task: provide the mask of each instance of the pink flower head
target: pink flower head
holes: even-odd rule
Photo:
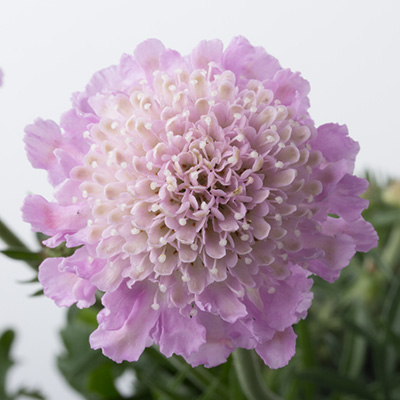
[[[91,346],[118,362],[137,360],[145,348],[155,343],[166,356],[180,354],[192,365],[214,366],[223,362],[236,347],[255,349],[269,367],[276,368],[286,365],[295,352],[295,335],[291,326],[305,317],[312,300],[310,275],[316,274],[333,283],[357,251],[367,251],[377,244],[377,236],[371,225],[360,218],[361,211],[367,207],[367,201],[358,197],[367,189],[367,182],[352,175],[358,144],[348,137],[346,127],[332,124],[315,127],[307,112],[309,84],[297,73],[281,68],[277,60],[242,37],[236,37],[224,51],[220,40],[203,41],[185,58],[154,39],[140,43],[133,55],[123,55],[120,64],[96,73],[84,92],[73,94],[73,108],[62,116],[60,124],[39,119],[27,127],[25,140],[28,157],[34,167],[46,169],[55,188],[53,203],[37,195],[28,196],[23,207],[24,218],[34,229],[50,236],[45,245],[53,247],[65,242],[68,247],[82,246],[69,258],[48,258],[41,264],[39,274],[45,293],[60,306],[88,307],[95,302],[95,290],[102,290],[104,308],[98,315],[99,328],[90,337]]]

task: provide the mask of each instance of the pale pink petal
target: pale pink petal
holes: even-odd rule
[[[68,307],[75,303],[77,303],[78,308],[84,308],[89,307],[95,303],[95,295],[96,287],[86,280],[79,277],[73,273],[60,271],[59,267],[63,260],[63,258],[48,258],[39,266],[39,279],[44,289],[44,294],[49,297],[52,298],[59,307],[63,306]]]
[[[269,367],[274,369],[283,367],[288,364],[289,360],[293,357],[295,353],[296,335],[291,327],[290,327],[282,332],[276,332],[274,336],[271,340],[266,342],[262,344],[257,345],[255,349],[257,353]]]

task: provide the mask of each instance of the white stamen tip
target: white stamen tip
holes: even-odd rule
[[[224,238],[219,241],[219,246],[221,247],[225,247],[227,244],[227,240]]]
[[[128,165],[127,162],[122,162],[120,165],[122,169],[126,169]]]
[[[131,231],[131,233],[134,235],[138,234],[140,231],[139,229],[135,227],[136,228],[132,228]]]
[[[149,171],[152,170],[153,166],[153,163],[149,161],[148,163],[147,161],[146,167]]]
[[[214,268],[210,270],[210,272],[212,275],[216,275],[218,273],[218,269],[216,268]]]
[[[118,233],[116,229],[112,229],[110,232],[111,236],[116,236]]]
[[[277,247],[278,249],[282,249],[283,247],[283,243],[281,242],[277,242]]]
[[[160,244],[164,245],[168,242],[167,241],[165,237],[160,237],[159,241],[160,243]]]
[[[251,99],[248,97],[244,97],[243,102],[245,104],[247,104],[251,102]]]
[[[198,313],[199,312],[195,309],[192,309],[189,314],[190,314],[191,317],[195,317]]]
[[[111,123],[111,129],[115,130],[118,126],[118,122],[114,121]]]
[[[216,90],[212,90],[214,91],[211,91],[210,95],[211,93],[211,96],[216,97],[218,93]]]
[[[149,122],[145,124],[145,127],[147,130],[151,130],[152,126],[153,125]]]
[[[72,204],[76,204],[78,200],[79,199],[75,196],[73,196],[72,199]]]
[[[236,212],[234,215],[234,218],[237,220],[243,219],[241,218],[243,217],[241,213]]]
[[[280,221],[282,221],[282,217],[281,214],[276,214],[274,218],[275,218],[275,220],[279,222]]]
[[[183,282],[189,282],[190,281],[190,277],[186,275],[182,275],[182,278],[181,278]]]
[[[211,107],[215,105],[215,101],[213,100],[209,100],[208,103],[210,107],[211,105]]]
[[[120,205],[120,210],[122,211],[126,211],[125,210],[127,206],[127,204],[123,203]]]
[[[282,168],[284,165],[282,161],[279,161],[275,163],[275,167],[278,168]]]
[[[206,202],[203,201],[201,204],[201,209],[205,211],[206,210],[208,210],[208,206]]]
[[[243,241],[247,241],[249,239],[249,235],[248,234],[245,234],[241,235],[240,239]]]
[[[84,139],[85,138],[89,138],[90,136],[90,132],[88,131],[84,131],[83,134]]]
[[[195,85],[199,82],[195,79],[191,79],[193,80],[190,80],[190,83],[193,85]]]
[[[163,172],[164,176],[168,177],[171,176],[171,172],[167,169],[166,168]]]
[[[94,260],[94,258],[90,256],[88,258],[89,263],[92,263]]]
[[[151,305],[151,308],[156,311],[159,310],[160,306],[158,303],[155,303]]]
[[[88,196],[88,192],[85,190],[83,190],[82,195],[83,198],[87,198]]]
[[[167,135],[168,138],[170,138],[174,136],[174,135],[173,131],[168,131],[166,135]]]
[[[243,223],[242,225],[242,229],[244,230],[248,230],[250,227],[251,226],[247,223]]]
[[[283,198],[280,196],[276,196],[276,198],[275,199],[278,204],[282,204],[283,202]]]
[[[166,260],[166,256],[165,254],[161,254],[158,258],[159,263],[164,263]]]
[[[176,102],[178,102],[179,101],[181,97],[180,94],[175,94],[173,97],[173,101]]]
[[[150,186],[151,190],[156,190],[157,186],[158,186],[156,182],[151,182]]]
[[[200,148],[203,149],[206,147],[207,142],[204,140],[202,140],[199,145]]]
[[[266,138],[267,142],[271,143],[275,141],[275,139],[272,135],[268,135]]]
[[[250,153],[250,157],[254,158],[255,159],[257,158],[259,154],[258,153],[258,152],[254,150]]]
[[[187,110],[183,112],[182,115],[184,117],[189,117],[190,113],[189,110]]]
[[[147,110],[146,111],[150,109],[151,107],[151,103],[147,103],[145,104],[144,104],[143,108],[145,109],[143,110]]]
[[[185,218],[181,218],[179,219],[179,223],[181,226],[185,226],[187,223],[186,219]]]
[[[307,166],[306,169],[309,174],[313,173],[312,172],[312,170],[311,166]]]
[[[314,200],[314,196],[312,195],[310,195],[308,199],[308,203],[312,203]]]
[[[270,294],[274,294],[276,290],[274,287],[270,287],[268,290],[269,295]]]
[[[168,89],[171,91],[175,91],[177,89],[176,86],[171,84],[171,85],[168,86]]]
[[[257,111],[257,107],[253,106],[251,108],[250,106],[250,110],[253,114],[254,113]]]
[[[153,203],[155,204],[152,204],[151,209],[151,211],[155,212],[159,210],[160,208],[160,207],[157,203]]]
[[[270,129],[274,131],[277,131],[277,127],[275,124],[271,126]]]
[[[238,113],[234,113],[234,115],[233,115],[236,120],[240,120],[242,116],[242,114]]]
[[[210,117],[206,117],[204,120],[207,125],[209,126],[210,125],[212,120],[211,119]]]
[[[249,265],[250,264],[252,263],[252,259],[250,257],[246,257],[245,260],[245,264]]]
[[[198,245],[194,243],[190,245],[190,246],[193,251],[197,251],[198,249]]]
[[[301,235],[301,231],[298,229],[297,228],[294,232],[296,237],[300,237]]]
[[[87,222],[87,226],[91,226],[93,224],[93,220],[89,219]]]
[[[177,159],[179,159],[177,155],[173,155],[171,158],[172,161],[175,162],[179,160]]]
[[[92,161],[91,164],[91,166],[94,170],[98,165],[98,163],[96,161]]]
[[[281,255],[281,257],[283,261],[287,261],[288,255],[289,254],[285,253]]]
[[[243,297],[245,293],[244,292],[243,290],[239,290],[237,293],[238,298],[239,297]]]
[[[159,290],[163,293],[165,293],[167,291],[167,287],[163,284],[162,283],[159,287]]]

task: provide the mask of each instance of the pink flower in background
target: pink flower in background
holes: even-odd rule
[[[25,140],[28,157],[34,167],[46,169],[55,188],[53,203],[37,195],[28,196],[23,207],[24,219],[35,229],[52,237],[44,243],[51,248],[65,242],[68,247],[82,246],[69,258],[48,258],[41,265],[39,274],[45,293],[60,306],[90,307],[94,302],[96,289],[102,291],[104,308],[98,315],[99,328],[90,336],[91,346],[118,362],[138,360],[145,347],[155,343],[166,356],[180,354],[192,365],[214,366],[223,362],[236,347],[255,349],[269,367],[277,368],[286,364],[295,352],[295,335],[291,326],[305,317],[312,300],[310,275],[315,274],[332,283],[357,251],[367,251],[377,244],[377,236],[371,225],[362,219],[361,212],[369,203],[359,196],[367,189],[367,181],[351,175],[359,145],[348,137],[346,127],[332,124],[315,127],[307,111],[309,84],[297,73],[281,68],[277,60],[239,36],[224,50],[220,40],[202,42],[185,58],[153,39],[141,43],[132,55],[123,55],[120,64],[96,73],[84,92],[73,94],[73,108],[62,115],[60,124],[39,119],[26,128]]]

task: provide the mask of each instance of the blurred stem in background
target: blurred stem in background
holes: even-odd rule
[[[314,301],[307,318],[294,327],[298,336],[296,354],[287,367],[277,370],[269,370],[253,353],[239,348],[223,365],[209,369],[202,367],[193,368],[177,355],[167,359],[154,347],[147,348],[138,362],[117,364],[89,347],[89,335],[97,326],[96,315],[101,307],[99,292],[97,305],[90,309],[69,308],[67,320],[61,334],[65,349],[57,359],[58,369],[70,385],[87,400],[225,400],[395,400],[400,399],[400,183],[379,183],[369,176],[370,187],[365,195],[371,203],[364,215],[374,226],[380,236],[379,247],[366,254],[357,254],[335,284],[329,284],[318,278],[314,278]],[[0,220],[0,236],[6,246],[2,251],[3,255],[26,262],[36,272],[33,281],[37,281],[37,267],[45,257],[67,256],[75,251],[62,245],[51,250],[40,244],[46,237],[38,235],[38,250],[32,251]],[[9,354],[14,333],[6,330],[0,340],[0,398],[15,400],[24,392],[9,394],[6,389],[6,373],[13,364]],[[25,392],[25,396],[41,399],[46,398],[38,392]]]

